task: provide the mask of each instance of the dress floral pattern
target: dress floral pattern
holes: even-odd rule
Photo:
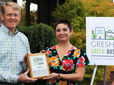
[[[85,66],[89,64],[89,62],[88,58],[86,54],[82,49],[78,48],[74,47],[76,46],[71,47],[71,48],[66,54],[63,58],[62,61],[61,61],[56,49],[56,46],[54,46],[49,48],[48,47],[47,52],[49,56],[49,63],[50,73],[54,73],[52,72],[56,73],[69,74],[74,74],[77,66]],[[48,80],[46,81],[46,85],[77,85],[76,82],[77,81],[73,81],[71,82],[72,81],[67,81],[63,79],[58,79],[60,80],[54,79],[52,80]]]

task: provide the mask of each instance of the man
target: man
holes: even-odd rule
[[[29,73],[29,69],[24,73],[23,74],[24,67],[26,67],[23,62],[23,57],[29,53],[30,51],[29,45],[27,37],[16,29],[16,27],[18,24],[21,18],[20,12],[21,12],[20,8],[18,4],[13,2],[8,2],[2,6],[1,9],[1,16],[0,14],[2,21],[3,19],[3,23],[0,28],[0,85],[22,85],[22,82],[26,83],[33,82],[34,82],[38,79],[33,79],[28,77],[27,74]]]

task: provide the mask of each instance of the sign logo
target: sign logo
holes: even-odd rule
[[[97,27],[94,29],[92,29],[92,39],[100,39],[98,40],[102,39],[105,40],[106,39],[110,40],[114,40],[114,32],[111,30],[107,30],[109,31],[105,30],[105,27]]]
[[[40,65],[45,64],[43,62],[43,58],[40,58],[34,57],[33,60],[34,65]]]

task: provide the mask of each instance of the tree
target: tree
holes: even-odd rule
[[[37,16],[37,11],[34,11],[34,10],[30,12],[30,25],[36,25],[37,23],[36,24]]]
[[[21,19],[18,25],[21,26],[26,26],[26,7],[24,3],[21,8]]]
[[[78,31],[82,30],[80,29],[85,29],[86,22],[85,21],[87,20],[85,20],[87,16],[88,16],[92,17],[90,16],[98,17],[96,16],[101,17],[109,17],[114,16],[114,3],[109,0],[66,0],[65,4],[62,5],[55,9],[55,10],[57,10],[52,12],[52,16],[56,17],[55,18],[55,20],[66,19],[70,21],[71,21],[72,24],[75,32]]]
[[[22,5],[21,10],[21,19],[18,25],[21,26],[26,26],[26,3]],[[37,11],[32,11],[34,10],[30,11],[30,25],[36,25],[38,23],[35,23],[35,20],[37,20]]]

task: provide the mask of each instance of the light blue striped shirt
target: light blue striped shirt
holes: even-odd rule
[[[16,29],[16,30],[13,36],[12,35],[11,31],[10,31],[2,24],[0,28],[0,80],[1,82],[16,83],[18,82],[18,76],[23,73],[23,68],[22,68],[24,64],[22,66],[23,58],[28,51],[30,51],[29,43],[27,37]]]

